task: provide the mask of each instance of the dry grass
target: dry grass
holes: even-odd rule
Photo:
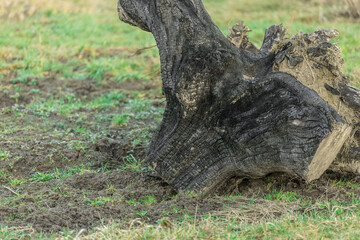
[[[244,197],[238,197],[235,201],[239,204],[239,208],[233,209],[235,208],[230,207],[218,212],[212,213],[212,216],[222,218],[235,220],[238,222],[256,224],[256,223],[267,222],[275,219],[275,218],[293,213],[299,210],[300,208],[299,204],[295,203],[288,203],[275,201],[271,201],[263,199],[255,199]],[[221,201],[221,198],[218,199]]]
[[[34,234],[35,234],[35,230],[30,226],[25,226],[27,227],[12,227],[0,228],[0,234],[8,237],[5,239],[11,239],[15,240],[20,239],[31,239]]]
[[[91,13],[97,11],[99,4],[103,4],[104,2],[100,0],[93,0],[89,1],[81,0],[77,2],[69,0],[64,0],[60,1],[54,0],[3,0],[0,6],[0,19],[7,20],[16,20],[23,21],[27,18],[32,16],[40,11],[50,11],[53,13],[61,12],[62,13],[75,13],[84,12]]]
[[[334,206],[330,209],[325,210],[323,206],[315,205],[307,209],[300,210],[298,205],[294,203],[286,203],[265,201],[256,201],[252,204],[247,203],[236,209],[228,209],[211,215],[203,216],[180,223],[175,223],[166,218],[159,220],[159,225],[152,225],[144,224],[141,219],[136,219],[131,222],[129,227],[120,224],[112,223],[108,225],[97,228],[95,233],[88,235],[86,230],[80,231],[74,239],[80,240],[101,239],[125,239],[129,240],[134,239],[334,239],[354,239],[358,236],[360,227],[356,213],[341,217],[336,214],[340,206]],[[357,206],[351,209],[346,209],[353,212]],[[321,211],[326,211],[326,214],[321,215]],[[244,198],[245,201],[252,201]],[[316,216],[311,216],[313,212]],[[301,212],[305,213],[300,215]]]
[[[229,239],[234,232],[242,232],[241,228],[248,225],[265,224],[271,222],[280,217],[291,216],[301,208],[297,203],[285,203],[260,199],[255,199],[244,197],[236,197],[239,207],[235,208],[231,207],[225,207],[223,211],[214,212],[205,216],[197,216],[196,213],[194,218],[181,223],[175,223],[166,217],[159,220],[159,225],[152,225],[144,224],[140,218],[132,220],[128,227],[112,223],[109,225],[97,228],[95,233],[86,236],[86,231],[80,231],[74,239],[84,240],[95,239],[224,239]],[[219,197],[219,201],[224,200]]]
[[[344,0],[348,7],[349,14],[354,18],[360,18],[360,0]]]

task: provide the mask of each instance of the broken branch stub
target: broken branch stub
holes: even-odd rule
[[[226,188],[225,183],[232,177],[261,177],[273,172],[286,172],[310,181],[319,178],[336,158],[345,154],[349,146],[358,146],[358,141],[355,136],[358,129],[359,93],[348,85],[340,70],[342,62],[338,48],[329,42],[338,32],[331,30],[323,30],[308,34],[298,34],[285,40],[285,31],[281,25],[268,27],[262,47],[258,50],[249,40],[246,34],[250,29],[241,23],[234,27],[229,38],[225,37],[212,21],[200,0],[147,0],[119,0],[119,16],[121,20],[151,32],[155,38],[160,52],[163,87],[167,104],[162,122],[148,149],[147,161],[161,177],[175,189],[189,189],[209,194],[219,188]]]

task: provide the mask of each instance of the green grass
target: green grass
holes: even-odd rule
[[[0,151],[0,160],[6,160],[10,157],[10,153],[6,151]]]
[[[92,199],[85,198],[85,202],[86,202],[92,206],[93,207],[105,205],[108,202],[117,202],[122,201],[122,198],[118,199],[117,199],[113,197],[99,197],[94,200],[90,200]]]
[[[205,238],[212,239],[327,239],[356,239],[360,233],[358,217],[359,217],[359,208],[354,212],[345,210],[339,214],[338,208],[334,208],[318,213],[319,209],[304,214],[292,212],[275,219],[250,223],[241,218],[241,210],[235,210],[220,216],[207,215],[199,217],[197,220],[193,218],[183,220],[181,223],[175,223],[165,218],[159,220],[159,225],[147,225],[140,227],[135,226],[129,230],[124,230],[121,223],[105,226],[89,236],[82,239],[98,239],[100,236],[106,239],[201,239]],[[146,216],[146,212],[139,212],[138,215],[142,217]]]
[[[140,201],[142,204],[151,205],[152,203],[156,203],[157,201],[154,196],[146,196],[146,197],[140,200]]]
[[[49,173],[37,172],[32,175],[30,179],[31,181],[35,181],[44,182],[49,181],[53,179],[62,179],[71,177],[77,174],[80,174],[87,170],[86,166],[82,165],[80,166],[76,166],[71,168],[66,166],[64,170],[55,169],[52,173]]]
[[[150,34],[145,34],[138,31],[132,31],[132,28],[123,24],[118,25],[115,15],[108,15],[108,14],[93,16],[86,14],[69,15],[69,14],[58,13],[48,16],[40,14],[28,19],[24,28],[22,22],[6,22],[0,25],[0,49],[6,50],[6,55],[16,56],[16,60],[1,67],[1,69],[11,69],[16,71],[17,77],[9,80],[14,83],[19,82],[26,82],[28,78],[40,77],[55,74],[59,77],[78,79],[88,78],[99,82],[103,77],[105,73],[111,74],[119,80],[130,78],[148,79],[152,76],[151,72],[145,71],[150,67],[149,62],[142,58],[137,57],[127,58],[133,53],[125,51],[122,53],[121,49],[117,50],[118,54],[108,57],[109,53],[105,51],[117,48],[114,46],[127,46],[131,49],[135,49],[145,45],[154,45],[154,41]],[[145,55],[152,58],[157,57],[156,49],[151,49],[145,52]],[[45,19],[51,24],[42,25],[41,23]],[[22,28],[22,31],[13,31],[18,28]]]
[[[41,12],[27,19],[25,25],[21,22],[10,21],[2,23],[0,27],[0,51],[7,56],[12,56],[15,60],[11,62],[6,62],[0,67],[1,71],[15,70],[18,74],[10,82],[25,82],[29,78],[40,77],[55,74],[59,77],[78,79],[91,79],[95,81],[100,81],[106,73],[111,74],[113,80],[138,79],[146,80],[158,76],[159,65],[158,53],[156,48],[146,50],[139,56],[134,54],[137,48],[155,45],[155,41],[150,34],[135,29],[118,21],[113,8],[105,8],[106,13],[89,14],[83,13],[73,14],[63,13],[45,14]],[[270,25],[282,23],[289,28],[289,33],[293,34],[300,31],[309,32],[321,28],[336,28],[340,30],[341,35],[338,41],[345,59],[345,73],[350,74],[354,72],[358,75],[360,59],[358,55],[358,40],[357,36],[360,31],[360,25],[342,19],[338,20],[333,13],[342,9],[337,5],[329,4],[304,3],[295,1],[239,1],[204,1],[206,6],[214,20],[225,34],[230,33],[227,28],[239,20],[243,20],[254,31],[250,33],[251,38],[257,45],[261,44],[264,29]],[[16,29],[22,29],[22,31],[13,31]],[[45,20],[49,24],[42,24]]]
[[[300,196],[297,193],[293,192],[283,192],[282,189],[278,190],[277,189],[273,189],[272,193],[269,194],[264,197],[267,200],[283,202],[293,202],[299,200]]]

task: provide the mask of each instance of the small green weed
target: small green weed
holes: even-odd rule
[[[133,199],[131,199],[125,202],[130,205],[135,206],[137,205],[137,202]]]
[[[116,115],[114,116],[112,121],[115,126],[125,126],[128,121],[129,119],[130,121],[130,115],[128,114],[119,114],[121,115]]]
[[[36,172],[36,173],[32,175],[30,179],[31,181],[42,182],[50,181],[50,180],[54,179],[54,177],[52,173],[44,173]]]
[[[91,109],[95,109],[99,111],[104,111],[102,110],[110,109],[117,106],[121,104],[121,102],[126,100],[127,99],[125,95],[123,93],[115,91],[109,93],[96,98],[85,106]]]
[[[90,131],[85,128],[79,127],[78,127],[73,130],[77,133],[80,133],[85,134],[89,132]]]
[[[156,198],[153,196],[145,196],[144,198],[140,200],[141,203],[146,205],[150,205],[157,202]]]
[[[65,197],[69,196],[69,193],[63,190],[63,189],[60,184],[58,184],[53,188],[50,190],[54,192],[59,192],[61,194]]]
[[[170,206],[171,208],[173,213],[177,214],[181,212],[180,207],[179,209],[176,205],[172,205]]]
[[[10,155],[11,156],[9,152],[5,151],[1,151],[0,149],[0,160],[4,161],[8,159],[9,159]]]
[[[115,190],[114,186],[112,185],[114,184],[107,184],[107,188],[106,191],[107,189],[107,194],[112,195],[114,194]]]
[[[149,211],[141,210],[143,211],[139,211],[135,213],[141,217],[144,217]]]
[[[4,169],[0,169],[0,182],[2,182],[6,183],[8,180],[8,172]]]
[[[74,94],[68,94],[63,98],[57,98],[59,99],[51,98],[46,100],[44,99],[40,99],[28,105],[28,109],[34,112],[38,113],[43,114],[46,116],[50,116],[52,113],[60,115],[66,115],[72,113],[77,110],[81,108],[85,107],[81,100],[77,99]]]
[[[69,145],[69,149],[80,150],[85,151],[87,148],[87,144],[83,142],[77,141],[73,141],[75,142],[70,142]]]
[[[86,166],[83,164],[82,164],[78,166],[70,167],[66,166],[64,170],[62,170],[62,171],[56,168],[53,173],[54,178],[58,179],[62,179],[66,178],[71,177],[77,174],[80,174],[86,170]]]
[[[123,197],[116,197],[110,196],[112,197],[99,197],[94,200],[92,200],[88,198],[85,197],[85,201],[89,204],[94,207],[99,206],[105,205],[107,203],[118,203],[123,201]]]
[[[90,205],[94,207],[96,206],[100,206],[105,204],[105,201],[102,199],[97,199],[93,200],[89,199],[85,199],[86,202],[90,204]]]
[[[143,166],[142,162],[137,160],[133,155],[134,151],[133,150],[129,150],[127,154],[128,154],[127,156],[123,157],[124,165],[122,168],[123,170],[126,169],[131,169],[133,171],[139,171],[143,170]]]
[[[27,182],[27,180],[25,179],[9,178],[8,182],[6,182],[12,186],[18,186],[23,184]]]
[[[186,195],[192,198],[194,198],[198,195],[193,191],[186,191],[185,194]]]
[[[293,192],[283,192],[282,189],[278,190],[277,189],[273,189],[273,192],[269,194],[264,197],[265,199],[273,201],[286,202],[293,202],[299,200],[300,196],[297,193]]]
[[[79,174],[86,170],[86,166],[83,164],[79,166],[69,167],[66,166],[64,170],[60,170],[56,168],[52,173],[43,173],[37,172],[31,176],[30,180],[33,181],[40,182],[44,182],[49,181],[53,179],[62,179],[74,176],[75,174]]]

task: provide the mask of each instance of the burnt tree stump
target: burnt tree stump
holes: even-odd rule
[[[176,190],[193,190],[207,194],[219,188],[226,188],[225,183],[232,177],[261,177],[274,172],[284,172],[298,176],[309,182],[320,177],[337,157],[341,163],[349,154],[350,150],[359,146],[358,141],[360,95],[356,89],[347,85],[347,80],[341,73],[340,69],[343,63],[338,47],[329,41],[338,35],[337,30],[323,30],[308,34],[299,33],[285,40],[285,31],[281,25],[269,27],[266,31],[262,47],[258,49],[250,42],[246,34],[250,29],[241,23],[233,27],[229,37],[225,37],[211,19],[200,0],[118,0],[118,11],[120,20],[150,32],[154,35],[160,53],[163,89],[167,102],[163,120],[148,149],[147,160],[157,173]]]

